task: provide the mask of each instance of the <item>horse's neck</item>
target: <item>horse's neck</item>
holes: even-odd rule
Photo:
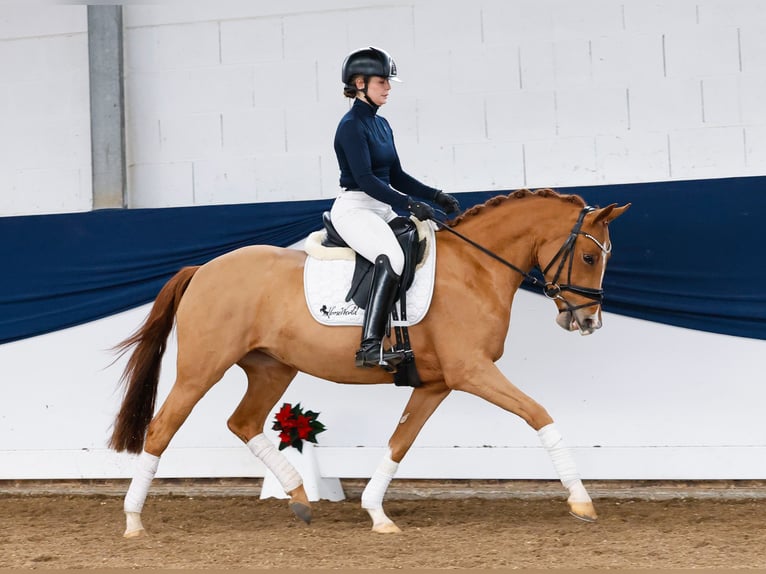
[[[456,230],[484,247],[499,257],[526,272],[530,270],[536,263],[536,254],[535,249],[537,242],[536,231],[533,214],[519,206],[500,206],[466,220]]]

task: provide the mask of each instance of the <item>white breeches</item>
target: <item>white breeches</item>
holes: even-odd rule
[[[342,191],[334,202],[331,211],[331,218],[334,226],[341,236],[351,248],[369,261],[374,262],[377,256],[383,254],[388,256],[392,269],[397,275],[401,275],[404,265],[404,255],[393,232],[387,224],[398,215],[390,205],[375,199],[361,191]]]

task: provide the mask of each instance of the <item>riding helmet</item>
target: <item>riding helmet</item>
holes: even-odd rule
[[[395,81],[401,81],[397,76],[397,70],[396,65],[392,57],[386,51],[373,47],[369,47],[363,49],[357,50],[348,55],[345,59],[342,66],[342,81],[345,85],[349,85],[352,77],[356,75],[371,76],[377,76],[389,79]]]

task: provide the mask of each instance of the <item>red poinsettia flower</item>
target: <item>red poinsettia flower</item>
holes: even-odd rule
[[[292,443],[292,437],[289,431],[281,431],[279,435],[280,443],[288,445]]]
[[[292,405],[289,403],[285,403],[280,410],[276,415],[276,419],[278,424],[280,425],[282,429],[287,429],[295,427],[296,422],[293,416]]]
[[[309,410],[304,413],[299,402],[294,407],[289,403],[284,403],[276,415],[272,429],[280,431],[279,438],[279,451],[292,445],[301,453],[304,439],[314,443],[318,442],[315,435],[325,430],[325,426],[317,420],[318,413]]]
[[[296,426],[299,438],[304,440],[307,439],[312,429],[310,419],[307,417],[302,415],[297,417]]]

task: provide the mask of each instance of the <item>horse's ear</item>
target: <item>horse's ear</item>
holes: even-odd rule
[[[630,203],[618,208],[616,203],[607,206],[596,211],[596,214],[593,223],[603,222],[605,225],[607,224],[621,215],[632,205]]]

